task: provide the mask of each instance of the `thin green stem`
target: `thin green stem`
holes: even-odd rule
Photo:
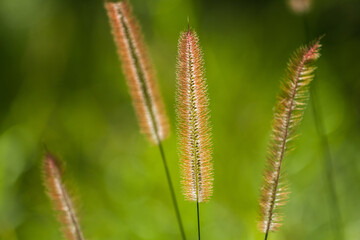
[[[268,238],[268,232],[269,234],[268,230],[265,234],[265,239],[263,240],[267,240]]]
[[[198,240],[200,240],[200,208],[198,200],[197,203],[197,218],[198,232]]]
[[[174,189],[171,178],[167,163],[165,155],[161,141],[159,139],[159,144],[158,144],[164,167],[168,183],[169,188],[171,195],[176,216],[178,224],[181,234],[183,240],[187,240],[186,239],[185,233],[181,218],[180,212],[178,206]]]

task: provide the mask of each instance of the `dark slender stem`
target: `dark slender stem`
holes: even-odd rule
[[[268,236],[268,230],[265,234],[265,239],[263,240],[267,240]]]
[[[181,234],[183,240],[186,240],[185,232],[183,226],[180,213],[178,206],[174,189],[171,178],[170,173],[168,168],[166,159],[165,155],[161,141],[160,140],[158,145],[163,162],[164,167],[166,174],[167,179],[169,188],[171,195],[176,216]]]
[[[330,148],[327,137],[319,103],[317,96],[316,87],[317,85],[315,81],[311,90],[311,101],[314,119],[316,130],[319,136],[321,144],[322,149],[325,168],[326,181],[328,186],[329,195],[330,195],[329,199],[331,206],[331,211],[329,211],[333,214],[332,221],[333,229],[336,235],[335,239],[339,240],[343,239],[341,216],[339,205],[336,193],[334,176],[333,163]],[[309,24],[305,15],[303,17],[303,22],[305,39],[308,43],[309,39],[310,31]]]
[[[200,208],[198,200],[197,203],[197,219],[198,233],[198,240],[200,240]]]

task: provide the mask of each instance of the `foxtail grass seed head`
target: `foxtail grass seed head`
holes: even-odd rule
[[[209,111],[209,102],[207,92],[207,87],[204,70],[203,54],[200,48],[198,36],[191,28],[189,30],[181,33],[178,44],[177,86],[177,113],[178,127],[179,149],[181,163],[183,192],[187,200],[202,202],[208,201],[212,194],[213,177],[211,131],[209,120],[210,116]]]
[[[281,84],[281,88],[274,111],[274,117],[271,138],[268,150],[267,164],[264,176],[264,184],[261,193],[260,201],[261,219],[259,222],[259,229],[266,234],[270,231],[276,231],[281,226],[283,216],[279,210],[287,201],[289,192],[282,169],[282,164],[285,157],[292,149],[291,143],[297,135],[296,131],[303,117],[305,108],[307,104],[309,95],[309,86],[314,77],[314,72],[316,68],[313,63],[320,57],[320,38],[308,46],[299,48],[291,58],[288,65],[287,75]]]
[[[152,66],[150,62],[142,34],[139,26],[135,18],[133,17],[130,5],[127,0],[119,2],[108,2],[104,4],[109,17],[113,35],[117,48],[119,57],[122,63],[122,68],[128,84],[139,123],[142,131],[148,138],[152,142],[157,144],[168,136],[169,130],[169,126],[162,99],[158,87]]]
[[[59,165],[57,161],[50,153],[46,153],[43,162],[44,179],[44,183],[49,197],[58,216],[58,219],[62,226],[63,232],[67,240],[84,240],[77,215],[72,201],[65,186],[64,186]]]

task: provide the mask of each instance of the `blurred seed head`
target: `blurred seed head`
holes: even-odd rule
[[[127,81],[134,106],[142,132],[147,136],[150,141],[157,144],[168,136],[169,132],[169,126],[164,106],[155,75],[148,53],[144,39],[141,32],[140,26],[132,13],[131,7],[129,1],[122,1],[118,2],[106,2],[105,7],[107,11],[112,29],[113,36],[118,50],[118,54],[122,64],[123,71]]]
[[[310,9],[312,4],[312,0],[289,0],[288,2],[291,9],[291,10],[297,14],[303,14],[307,13]]]

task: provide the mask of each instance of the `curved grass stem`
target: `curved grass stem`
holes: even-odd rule
[[[315,125],[318,134],[320,138],[323,158],[325,181],[327,185],[329,197],[330,209],[331,216],[332,214],[331,221],[333,226],[333,230],[336,237],[333,239],[341,240],[343,239],[342,224],[342,219],[337,196],[335,184],[333,162],[327,136],[325,132],[323,121],[318,103],[317,94],[315,85],[311,92],[312,96],[312,100],[311,102],[312,106]]]

